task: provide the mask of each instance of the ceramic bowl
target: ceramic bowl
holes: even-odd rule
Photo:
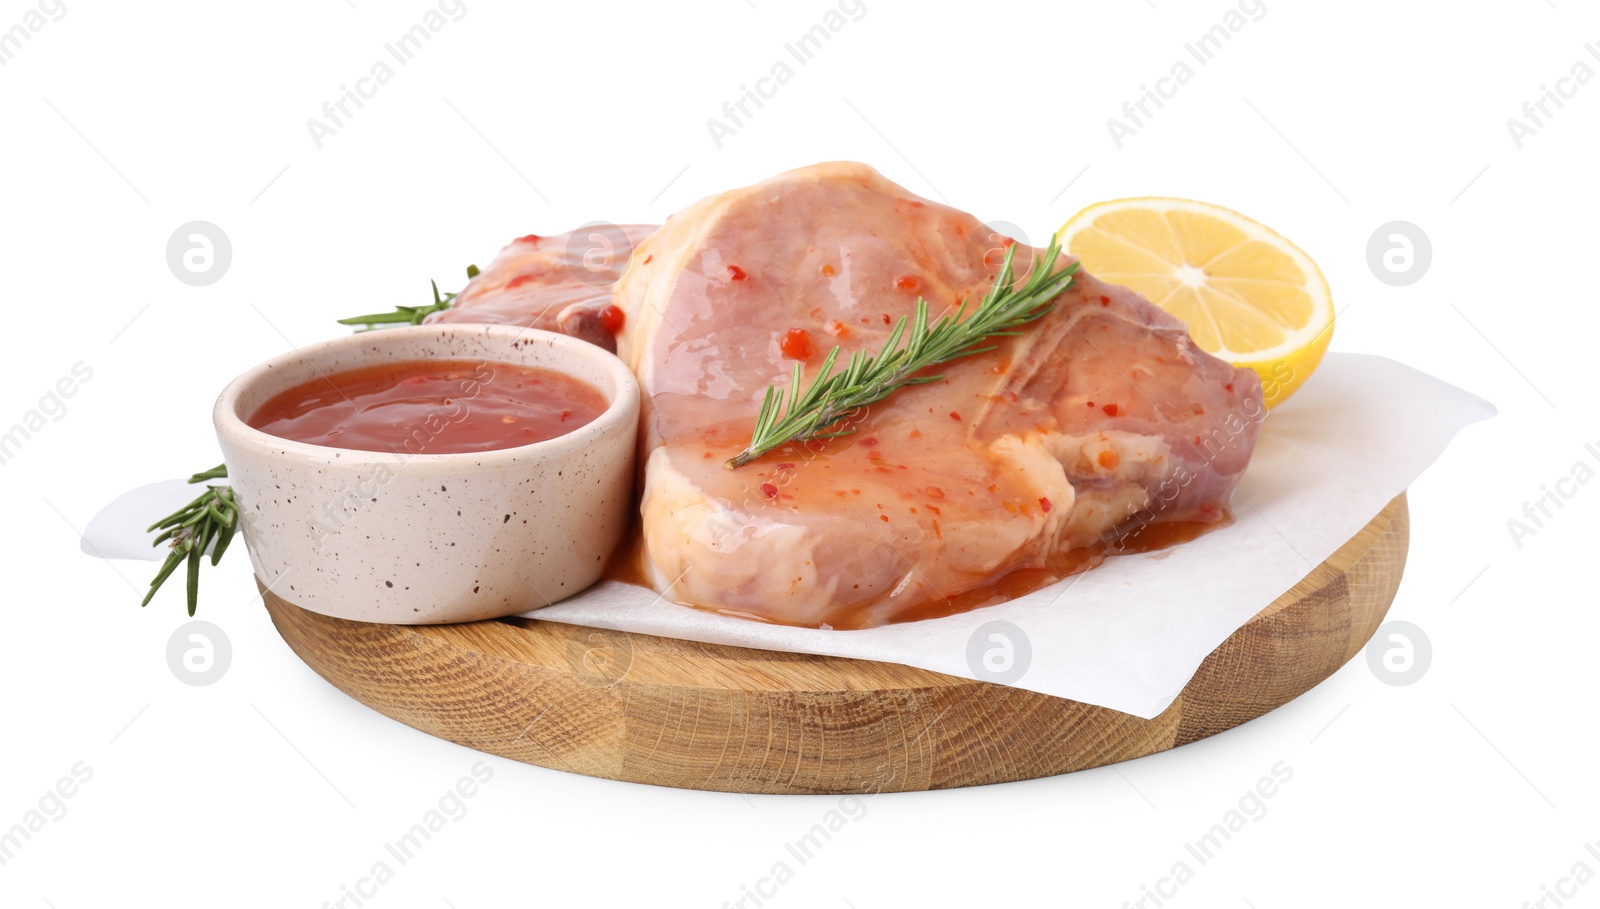
[[[259,365],[234,380],[218,397],[212,418],[240,508],[244,540],[257,576],[278,596],[310,611],[357,621],[410,624],[472,621],[533,610],[577,593],[597,580],[631,520],[639,392],[634,376],[618,358],[595,346],[560,334],[500,325],[444,324],[364,332],[302,348]],[[269,397],[317,377],[383,362],[423,359],[470,360],[547,368],[580,379],[598,389],[610,405],[595,421],[554,439],[501,451],[443,454],[357,451],[296,442],[264,433],[245,422]]]

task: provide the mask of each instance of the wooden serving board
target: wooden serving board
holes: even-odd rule
[[[852,793],[936,789],[1036,778],[1141,757],[1216,734],[1268,712],[1312,688],[1361,651],[1384,617],[1398,587],[1408,547],[1408,511],[1402,493],[1341,549],[1215,649],[1170,708],[1152,720],[1022,690],[893,664],[746,649],[515,618],[442,626],[397,626],[338,620],[303,610],[268,592],[263,599],[281,635],[302,659],[337,688],[388,716],[454,743],[532,764],[611,779],[688,788],[754,793]]]

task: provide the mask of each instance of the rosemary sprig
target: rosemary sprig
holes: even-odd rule
[[[196,613],[200,564],[206,549],[211,546],[211,564],[216,567],[238,528],[238,512],[232,489],[226,485],[208,485],[205,492],[187,505],[149,527],[148,531],[163,530],[152,545],[169,542],[170,552],[151,584],[141,606],[147,605],[161,586],[180,564],[187,563],[187,609],[190,616]],[[226,465],[219,466],[193,475],[187,481],[192,484],[227,477]]]
[[[1052,308],[1053,299],[1069,287],[1078,268],[1076,261],[1058,272],[1051,272],[1061,249],[1054,238],[1022,287],[1016,288],[1013,271],[1014,245],[1007,248],[1004,262],[989,293],[965,321],[961,321],[967,301],[961,300],[955,313],[928,325],[928,303],[919,296],[907,335],[907,317],[901,316],[876,356],[857,350],[841,373],[832,372],[841,348],[830,350],[811,386],[803,388],[803,366],[797,362],[793,368],[787,401],[777,386],[767,388],[748,447],[725,463],[728,470],[740,467],[785,444],[847,435],[854,430],[827,431],[855,409],[881,401],[902,387],[939,381],[944,376],[916,376],[924,368],[995,349],[995,345],[977,346],[986,339],[1019,334],[1015,329],[1039,318]]]
[[[358,326],[357,331],[368,331],[391,325],[421,325],[428,315],[448,309],[460,292],[454,292],[441,294],[435,281],[431,281],[434,301],[431,305],[415,306],[398,305],[393,312],[361,315],[337,320],[338,324]],[[469,265],[466,270],[469,280],[481,273],[476,265]]]

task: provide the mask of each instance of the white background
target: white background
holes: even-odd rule
[[[392,722],[342,695],[304,667],[275,634],[237,554],[205,577],[201,613],[232,639],[232,669],[211,687],[184,686],[166,664],[166,639],[185,619],[178,582],[142,612],[137,605],[152,565],[85,558],[76,534],[99,507],[129,487],[215,464],[209,405],[231,376],[282,350],[339,333],[334,317],[424,300],[429,277],[450,289],[512,237],[595,221],[656,221],[702,196],[822,159],[866,160],[915,191],[1017,226],[1038,243],[1086,203],[1128,195],[1182,195],[1229,205],[1281,230],[1321,263],[1341,311],[1333,348],[1391,355],[1496,402],[1501,416],[1472,428],[1412,490],[1412,558],[1391,615],[1424,628],[1435,656],[1420,682],[1389,687],[1359,659],[1297,702],[1221,737],[1113,768],[975,790],[878,796],[766,906],[1125,905],[1185,858],[1196,871],[1177,904],[1249,908],[1384,905],[1523,906],[1583,862],[1599,873],[1600,803],[1593,776],[1596,515],[1600,484],[1589,483],[1519,547],[1506,523],[1600,448],[1594,393],[1596,148],[1600,83],[1588,83],[1518,150],[1505,122],[1572,68],[1600,38],[1600,15],[1574,1],[1295,4],[1273,0],[1119,151],[1104,124],[1230,7],[1172,0],[954,6],[874,0],[719,150],[705,124],[830,8],[824,1],[468,6],[318,151],[304,124],[429,8],[422,2],[66,3],[66,15],[42,27],[0,70],[0,244],[5,310],[0,428],[22,418],[79,361],[94,371],[65,409],[1,467],[7,584],[0,733],[0,829],[17,822],[78,761],[94,775],[0,871],[5,906],[322,906],[354,883],[481,756]],[[368,905],[431,907],[582,905],[722,906],[756,883],[838,799],[683,792],[595,780],[483,757],[494,778]],[[168,235],[196,218],[220,224],[234,244],[230,271],[208,288],[180,284],[164,261]],[[1431,270],[1408,288],[1378,282],[1364,252],[1375,227],[1397,218],[1419,224],[1433,240]],[[1294,776],[1213,860],[1201,867],[1183,851],[1280,760]],[[0,30],[22,21],[30,3],[3,0]],[[1597,880],[1568,905],[1600,905]]]

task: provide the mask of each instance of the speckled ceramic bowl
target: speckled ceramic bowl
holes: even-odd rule
[[[345,619],[402,624],[463,622],[524,612],[568,597],[595,582],[630,521],[640,390],[624,363],[596,346],[559,334],[508,326],[449,324],[366,332],[316,344],[261,364],[229,384],[214,406],[214,422],[232,485],[240,502],[245,543],[256,573],[278,596],[309,610]],[[610,405],[597,419],[569,434],[532,445],[482,453],[404,454],[337,449],[278,438],[250,427],[244,422],[271,396],[322,375],[384,362],[419,359],[477,360],[547,368],[583,380],[599,390]]]

